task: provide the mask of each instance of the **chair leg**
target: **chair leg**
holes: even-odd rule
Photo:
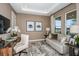
[[[27,54],[27,52],[25,52],[21,51],[20,53],[19,51],[19,55],[20,57],[22,52],[23,53]]]
[[[28,53],[26,52],[21,52],[26,54]]]
[[[23,52],[23,50],[18,53],[13,54],[13,56],[17,54],[19,54],[20,57],[21,55],[21,53],[26,53],[27,55],[27,52]]]
[[[19,52],[19,56],[21,56],[21,52]]]
[[[22,52],[18,52],[18,53],[14,53],[13,56],[17,55],[18,54],[19,54],[20,57],[21,53]]]

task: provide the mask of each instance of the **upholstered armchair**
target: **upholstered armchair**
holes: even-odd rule
[[[21,41],[14,46],[14,49],[15,53],[19,53],[19,57],[21,54],[22,53],[26,53],[28,52],[23,52],[23,50],[27,49],[29,46],[29,35],[23,34],[21,34]]]

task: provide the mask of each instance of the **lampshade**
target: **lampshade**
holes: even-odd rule
[[[46,28],[46,31],[50,31],[50,28]]]
[[[72,27],[71,25],[70,32],[71,33],[79,33],[79,26],[77,25],[73,25]]]

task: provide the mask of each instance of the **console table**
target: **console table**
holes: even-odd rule
[[[72,45],[68,43],[64,43],[69,47],[69,56],[74,56],[79,56],[79,46],[78,48],[76,45]],[[78,54],[76,55],[75,53],[75,49],[77,49],[78,50]]]
[[[18,37],[13,40],[5,40],[7,41],[4,40],[5,43],[3,47],[1,48],[0,49],[0,56],[12,56],[14,53],[13,48],[17,42],[19,42],[21,38],[19,37]]]

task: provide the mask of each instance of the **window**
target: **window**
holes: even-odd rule
[[[55,33],[61,33],[61,17],[57,17],[56,19],[55,17]]]
[[[76,11],[72,11],[74,12],[67,13],[66,16],[66,23],[65,21],[66,25],[66,34],[69,35],[70,33],[70,27],[76,24]]]

